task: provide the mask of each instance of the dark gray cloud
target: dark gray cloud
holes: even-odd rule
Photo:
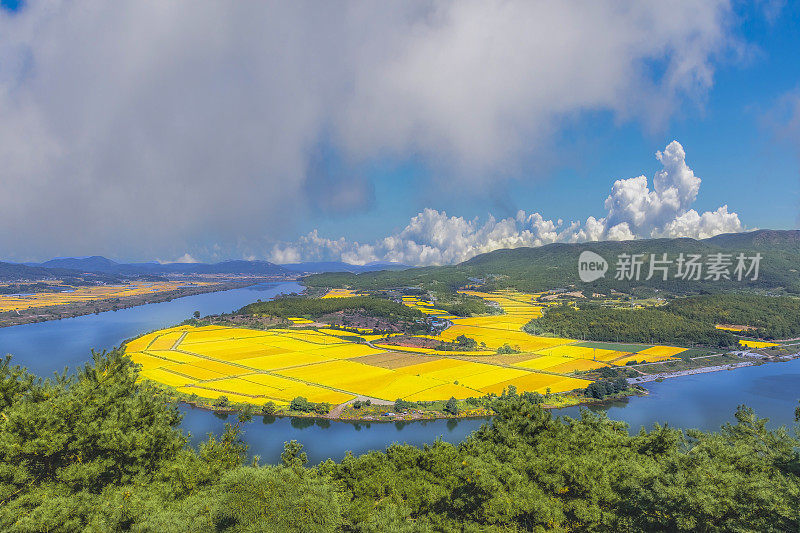
[[[456,186],[480,189],[497,175],[512,176],[547,143],[563,119],[586,111],[607,110],[620,119],[652,124],[663,120],[683,98],[701,95],[712,83],[714,58],[732,46],[730,5],[720,0],[673,4],[661,2],[457,2],[105,2],[98,0],[31,2],[18,14],[0,13],[0,257],[19,259],[98,253],[127,258],[179,257],[188,252],[199,259],[236,255],[263,255],[273,242],[293,233],[296,221],[313,209],[331,213],[370,206],[371,185],[363,175],[321,172],[311,157],[322,135],[329,135],[349,164],[386,156],[403,158],[413,153],[454,177]],[[657,60],[661,66],[656,77],[646,64]]]
[[[368,209],[374,203],[375,197],[374,185],[356,165],[349,164],[341,157],[341,152],[324,143],[320,143],[309,153],[304,187],[304,191],[311,208],[323,214],[333,216],[347,214]]]

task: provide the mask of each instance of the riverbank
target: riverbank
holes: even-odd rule
[[[252,404],[235,404],[227,406],[221,406],[198,399],[190,399],[168,387],[161,384],[156,384],[176,397],[176,402],[195,409],[221,415],[234,415],[243,414],[255,416],[270,416],[278,418],[300,418],[357,423],[386,422],[406,422],[471,419],[491,417],[495,414],[489,405],[491,398],[475,398],[457,401],[455,414],[446,410],[447,401],[429,402],[399,411],[395,411],[395,403],[382,400],[351,400],[343,404],[332,406],[328,413],[308,412],[285,409],[260,410]],[[544,409],[555,410],[573,407],[596,407],[638,396],[647,396],[648,390],[641,387],[633,386],[627,390],[599,399],[586,396],[576,392],[543,396],[544,401],[541,405]]]
[[[631,385],[660,381],[672,378],[729,370],[771,363],[787,362],[794,359],[800,358],[800,352],[788,356],[779,358],[780,359],[766,358],[761,358],[722,365],[718,365],[694,368],[669,372],[654,373],[632,378],[627,378],[627,382]]]
[[[207,285],[200,285],[183,287],[173,290],[156,292],[121,298],[102,299],[51,306],[33,307],[29,309],[0,313],[0,328],[65,319],[111,311],[116,311],[151,304],[171,301],[175,299],[209,293],[243,288],[261,283],[265,280],[259,279],[236,281],[224,281]]]
[[[332,407],[328,413],[292,411],[284,409],[267,412],[252,412],[257,416],[267,415],[282,418],[304,418],[356,423],[387,422],[407,422],[436,420],[485,418],[494,414],[482,398],[457,401],[457,415],[444,409],[446,402],[425,402],[429,404],[399,411],[394,410],[394,403],[381,400],[371,400],[367,404],[363,399],[353,400]],[[545,409],[557,410],[574,407],[602,408],[603,404],[610,404],[638,396],[647,396],[650,391],[640,386],[647,383],[660,382],[666,379],[684,377],[762,365],[777,362],[786,362],[800,358],[800,352],[787,357],[742,361],[721,365],[717,365],[650,374],[626,379],[631,388],[620,393],[607,396],[601,399],[591,398],[575,392],[551,395],[542,405]],[[178,401],[191,407],[215,413],[232,414],[242,412],[244,405],[222,407],[201,401],[193,401],[182,398]]]

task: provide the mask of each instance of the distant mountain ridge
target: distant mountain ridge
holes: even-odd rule
[[[57,269],[79,272],[99,273],[132,276],[143,275],[190,274],[239,274],[273,276],[289,274],[289,271],[280,266],[270,262],[263,261],[230,260],[212,264],[204,263],[159,263],[155,262],[141,263],[119,263],[101,256],[93,256],[80,258],[61,258],[53,259],[40,263],[27,263],[23,265],[32,268]]]
[[[72,283],[94,283],[98,282],[109,283],[116,283],[122,281],[121,277],[115,274],[102,272],[84,272],[77,270],[65,268],[57,268],[5,262],[0,262],[0,281],[6,282],[29,281],[37,281],[53,279],[57,279],[68,280]]]
[[[82,271],[91,272],[112,272],[118,264],[116,262],[101,256],[92,256],[81,258],[56,258],[40,263],[25,263],[26,265],[47,268],[58,268]]]
[[[318,272],[366,272],[384,269],[392,270],[410,268],[406,265],[390,262],[375,262],[362,265],[354,265],[343,262],[311,262],[282,265],[260,260],[231,260],[214,263],[162,263],[152,262],[130,263],[120,263],[101,256],[55,258],[39,263],[18,263],[0,262],[0,280],[7,281],[48,279],[65,276],[79,276],[85,274],[93,274],[99,279],[118,279],[120,275],[124,277],[202,274],[271,276],[288,276]]]
[[[395,262],[379,261],[372,262],[361,265],[357,265],[339,261],[330,261],[326,262],[309,262],[282,264],[281,266],[291,271],[301,273],[307,273],[316,272],[320,273],[327,272],[350,272],[354,273],[363,272],[369,272],[381,270],[401,270],[411,268],[410,266]]]

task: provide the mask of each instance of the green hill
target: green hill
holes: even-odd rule
[[[537,291],[563,287],[569,287],[606,293],[612,289],[627,291],[637,287],[648,287],[678,294],[746,290],[784,290],[788,293],[800,294],[800,230],[759,230],[753,232],[721,235],[701,240],[684,238],[576,243],[556,243],[534,248],[503,249],[480,255],[457,265],[417,268],[395,271],[370,272],[361,274],[333,273],[308,276],[303,281],[310,286],[343,287],[370,289],[421,285],[428,288],[451,289],[470,283],[472,277],[484,280],[491,289],[509,287],[527,291]],[[705,271],[699,281],[675,279],[676,265],[671,266],[668,279],[664,282],[657,271],[653,279],[647,280],[650,253],[660,257],[665,252],[669,260],[676,261],[679,255],[700,254],[704,263],[713,254],[731,254],[732,265],[730,271],[734,270],[737,255],[742,253],[749,257],[759,252],[761,256],[758,280],[705,280]],[[607,259],[609,269],[604,278],[590,283],[581,282],[578,275],[578,258],[585,249],[594,252]],[[640,280],[614,280],[616,260],[620,254],[644,254]]]

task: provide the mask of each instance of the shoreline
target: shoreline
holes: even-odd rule
[[[737,369],[772,363],[786,362],[800,358],[800,352],[784,357],[777,360],[759,360],[703,367],[679,371],[654,374],[626,379],[633,388],[626,392],[608,396],[602,399],[584,397],[573,403],[562,405],[542,403],[542,408],[549,410],[571,407],[596,407],[633,397],[642,397],[650,395],[650,391],[640,385],[647,383],[659,382],[665,379]],[[394,416],[369,415],[355,418],[340,416],[346,403],[331,407],[331,413],[337,412],[334,416],[315,413],[275,413],[271,414],[253,413],[253,416],[269,416],[277,418],[302,418],[353,423],[372,423],[413,422],[433,420],[452,420],[487,418],[495,415],[489,408],[480,408],[470,409],[459,415],[446,415],[439,411],[417,411],[411,414],[393,413]],[[228,415],[240,413],[240,409],[230,408],[216,408],[210,405],[179,398],[178,403],[215,414]],[[391,404],[382,404],[384,412],[391,412]]]
[[[278,282],[283,280],[257,279],[236,281],[221,281],[212,285],[184,287],[173,290],[127,297],[128,298],[99,299],[86,302],[30,308],[15,315],[8,312],[9,316],[0,317],[0,328],[52,321],[131,308],[146,305],[165,302],[181,298],[203,294],[237,289],[268,282]]]
[[[443,420],[477,419],[491,417],[495,415],[492,410],[484,407],[469,409],[457,415],[446,415],[440,411],[433,411],[427,412],[416,410],[410,415],[391,411],[391,404],[387,404],[382,411],[392,412],[394,416],[369,415],[353,418],[340,416],[341,409],[334,416],[310,412],[306,413],[300,412],[287,413],[283,412],[269,414],[261,413],[253,413],[252,417],[298,418],[333,421],[351,423],[382,423],[411,422]],[[548,410],[560,409],[568,407],[597,406],[633,397],[641,397],[649,395],[649,390],[639,387],[623,393],[608,396],[602,399],[598,399],[585,397],[576,402],[565,405],[561,405],[542,403],[542,408]],[[203,403],[180,399],[177,403],[217,415],[235,415],[241,412],[240,408],[219,408]],[[346,403],[332,406],[331,413],[335,411]]]
[[[722,371],[761,365],[761,364],[787,362],[800,357],[800,352],[787,356],[781,357],[776,360],[772,360],[764,358],[741,362],[682,370],[671,372],[665,372],[640,376],[633,378],[627,378],[627,382],[632,385],[655,382],[666,379]]]

